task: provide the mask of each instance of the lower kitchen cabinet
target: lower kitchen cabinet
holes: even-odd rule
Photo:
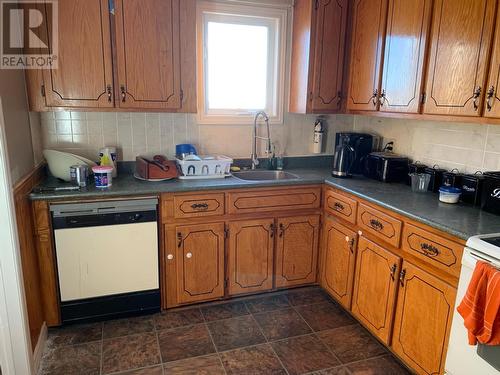
[[[261,219],[241,221],[233,221],[228,224],[229,232],[228,259],[228,290],[230,295],[249,293],[273,289],[273,263],[274,235],[275,231],[273,218],[265,219]]]
[[[358,251],[356,265],[355,283],[353,295],[352,308],[353,314],[384,343],[389,344],[392,326],[394,308],[396,299],[398,273],[400,266],[401,258],[361,236],[358,242]]]
[[[177,275],[177,298],[179,304],[216,299],[224,296],[224,253],[225,249],[224,244],[225,233],[224,223],[213,223],[211,224],[185,225],[176,227],[177,259],[176,263]]]
[[[321,285],[338,301],[346,308],[350,309],[351,305],[355,266],[357,233],[349,229],[328,217],[326,217],[323,227],[323,264],[321,274]]]
[[[398,355],[420,374],[443,374],[449,331],[452,319],[456,293],[456,289],[436,277],[405,261],[402,268],[392,342],[392,348]]]
[[[277,228],[278,234],[277,238],[276,259],[276,286],[277,288],[299,285],[314,283],[316,281],[319,233],[319,215],[311,215],[309,216],[301,216],[281,218],[277,219]]]

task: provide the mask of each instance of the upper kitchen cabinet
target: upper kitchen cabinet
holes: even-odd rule
[[[348,5],[348,0],[296,0],[294,8],[290,99],[289,111],[297,113],[320,113],[335,112],[341,110],[343,85],[344,58]]]
[[[386,35],[385,40],[383,70],[380,96],[379,100],[380,106],[380,111],[391,112],[418,113],[420,108],[423,80],[424,61],[426,49],[426,42],[430,23],[431,7],[431,0],[389,0]]]
[[[350,66],[350,72],[349,87],[347,101],[347,108],[350,110],[377,110],[379,105],[378,98],[380,90],[380,81],[387,12],[387,0],[355,0],[353,8],[353,18]]]
[[[59,21],[58,28],[58,57],[57,68],[43,70],[43,87],[35,90],[45,96],[45,102],[48,107],[84,107],[105,108],[114,106],[113,93],[113,75],[108,0],[58,0],[58,6]],[[52,30],[52,26],[47,29]]]
[[[493,30],[495,0],[436,0],[434,4],[434,12],[432,28],[430,57],[426,85],[426,100],[424,106],[424,114],[434,114],[468,116],[480,116],[485,95],[488,90],[485,86],[490,46]]]
[[[124,108],[175,109],[180,108],[181,102],[180,68],[179,19],[179,0],[117,0],[115,6],[116,32],[117,71],[119,95],[118,106]]]
[[[496,28],[493,46],[492,56],[490,64],[489,78],[487,82],[486,103],[486,107],[484,113],[484,117],[500,118],[500,7],[498,7],[498,11],[496,23]]]

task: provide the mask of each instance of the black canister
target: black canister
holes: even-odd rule
[[[443,178],[442,185],[448,187],[452,187],[461,188],[461,181],[463,176],[464,175],[460,173],[458,169],[454,169],[449,172],[447,172],[443,173]]]
[[[481,209],[495,214],[500,215],[500,171],[493,171],[491,172],[484,172],[484,181],[483,188],[481,205]]]
[[[429,168],[425,168],[424,173],[432,175],[431,176],[428,189],[428,190],[434,192],[438,192],[439,189],[442,185],[443,174],[448,171],[444,169],[440,169],[438,165],[434,165],[432,168],[428,167]]]
[[[408,167],[409,169],[409,174],[419,174],[424,173],[427,168],[428,168],[427,165],[423,164],[418,161],[417,161],[413,163],[410,163]],[[408,176],[407,183],[407,185],[411,185],[411,178],[412,177]]]
[[[462,189],[461,200],[462,202],[474,205],[481,205],[481,198],[482,190],[484,179],[483,173],[478,171],[474,174],[468,174],[462,176],[461,189]]]

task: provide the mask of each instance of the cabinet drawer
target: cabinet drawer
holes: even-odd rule
[[[376,236],[394,247],[399,247],[402,225],[402,221],[392,217],[378,210],[360,203],[358,210],[358,217],[357,215],[358,226],[364,231]]]
[[[355,225],[356,219],[357,203],[354,199],[349,198],[330,190],[326,190],[324,203],[324,207],[327,212],[332,215],[338,217],[347,221]]]
[[[228,213],[234,213],[272,212],[277,211],[297,209],[316,208],[320,208],[320,187],[315,188],[278,189],[237,192],[232,192],[228,193]]]
[[[402,249],[406,252],[424,261],[429,264],[448,272],[458,277],[460,272],[461,260],[464,246],[454,242],[443,238],[438,235],[432,233],[411,224],[406,224],[403,233],[403,238]]]
[[[216,193],[218,194],[188,195],[184,195],[174,196],[174,218],[186,218],[206,216],[223,215],[224,213],[224,193]]]

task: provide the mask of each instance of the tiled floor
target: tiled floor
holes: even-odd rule
[[[236,301],[192,307],[149,316],[98,323],[51,330],[41,366],[40,375],[97,375],[104,374],[139,375],[200,374],[284,374],[347,375],[351,374],[390,375],[409,374],[406,370],[363,328],[352,319],[345,311],[318,288],[303,288],[284,292],[250,297]]]

